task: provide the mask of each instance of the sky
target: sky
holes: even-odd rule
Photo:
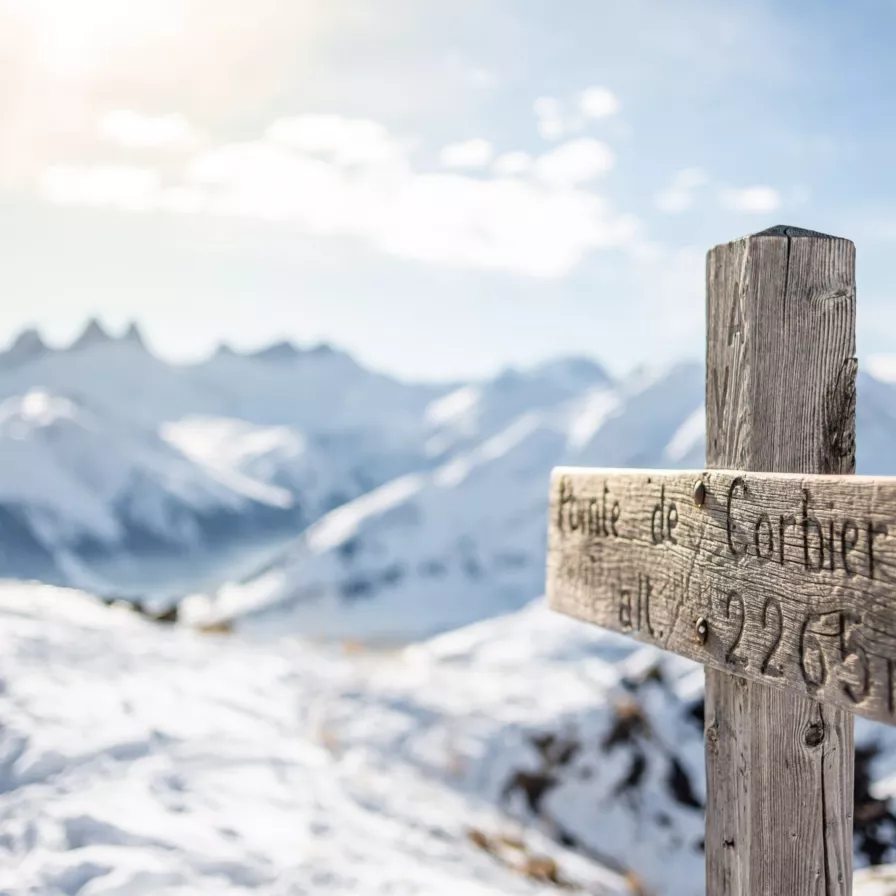
[[[851,238],[857,245],[860,358],[896,352],[896,119],[894,107],[896,6],[889,0],[562,0],[62,0],[0,0],[0,344],[37,325],[51,343],[65,344],[95,315],[113,331],[136,319],[155,352],[173,360],[197,360],[223,342],[245,350],[287,337],[302,345],[330,341],[377,369],[417,380],[472,378],[566,354],[590,355],[618,374],[640,364],[703,356],[705,253],[711,246],[783,223]]]

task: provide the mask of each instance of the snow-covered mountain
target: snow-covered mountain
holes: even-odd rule
[[[303,350],[285,343],[246,356],[223,350],[206,362],[189,365],[169,364],[151,353],[136,325],[115,337],[94,320],[70,346],[49,347],[36,330],[25,330],[0,357],[0,402],[4,402],[3,458],[10,461],[0,478],[0,576],[26,577],[102,588],[126,580],[138,590],[151,562],[152,590],[196,587],[195,569],[168,561],[188,555],[212,573],[215,551],[226,547],[217,576],[244,574],[275,546],[330,509],[424,463],[425,406],[444,389],[402,383],[366,370],[344,354],[324,347]],[[233,546],[248,553],[245,565],[233,562]]]
[[[619,466],[668,466],[698,450],[697,443],[682,447],[693,417],[702,405],[702,371],[698,365],[685,364],[651,374],[641,373],[619,386],[602,385],[548,408],[527,411],[495,435],[435,469],[401,477],[332,512],[302,534],[285,555],[252,580],[220,589],[210,611],[253,627],[288,627],[306,634],[335,637],[402,639],[422,636],[518,608],[543,589],[548,480],[551,468],[559,463]]]
[[[151,426],[162,420],[176,419],[195,410],[218,406],[222,399],[210,388],[186,375],[186,369],[168,363],[156,357],[148,350],[138,329],[132,326],[122,337],[112,337],[95,321],[91,321],[84,332],[67,348],[50,348],[35,330],[25,331],[0,358],[0,397],[6,398],[23,395],[35,389],[67,396],[86,403],[113,418],[144,426]]]
[[[0,491],[0,535],[8,550],[0,559],[0,574],[85,584],[84,570],[112,575],[121,557],[150,559],[162,577],[167,548],[249,544],[247,561],[222,567],[202,584],[264,570],[241,584],[220,589],[214,613],[321,634],[392,637],[427,634],[517,607],[541,591],[544,559],[544,518],[550,469],[557,463],[612,466],[699,467],[703,464],[704,372],[698,363],[642,370],[616,383],[592,360],[568,358],[473,383],[440,386],[408,384],[367,370],[346,354],[322,345],[308,350],[283,342],[249,355],[223,349],[202,364],[172,365],[152,355],[136,326],[116,338],[93,321],[71,347],[51,349],[35,331],[25,331],[0,358],[0,396],[17,415],[43,395],[51,405],[77,409],[77,424],[60,412],[46,428],[10,421],[10,430],[26,426],[28,439],[5,438],[13,455],[29,442],[53,444],[53,476],[69,477],[78,485],[48,489],[57,496],[50,502],[41,483],[55,481],[36,467],[7,475],[19,490]],[[864,472],[894,472],[892,445],[896,444],[896,387],[863,375],[858,386],[858,463]],[[182,494],[173,483],[195,480],[215,500]],[[192,588],[177,567],[177,591]]]
[[[418,468],[425,463],[418,450],[389,449],[378,430],[332,434],[307,433],[290,426],[261,426],[240,419],[192,416],[161,425],[160,431],[164,438],[185,454],[210,467],[237,473],[266,484],[284,489],[294,496],[304,524],[311,524],[328,511],[358,497],[410,469]]]
[[[570,890],[605,896],[703,896],[702,668],[548,611],[540,601],[519,612],[395,652],[378,653],[296,641],[255,643],[151,625],[128,611],[105,608],[83,595],[15,584],[0,587],[0,891],[9,896],[154,896],[160,894],[382,894],[406,893],[534,896]],[[857,720],[856,865],[893,860],[896,730]],[[888,871],[856,875],[856,896],[880,896]]]
[[[314,432],[343,432],[386,425],[398,438],[404,426],[419,431],[424,407],[446,389],[435,386],[406,384],[365,369],[346,354],[324,345],[303,349],[284,342],[258,352],[242,354],[223,348],[205,362],[173,365],[153,355],[138,328],[133,325],[121,336],[111,335],[94,319],[72,344],[64,348],[49,348],[35,330],[24,331],[0,357],[0,396],[21,395],[35,387],[80,398],[111,415],[145,425],[177,420],[189,415],[232,417],[263,425],[287,425]]]
[[[611,379],[600,366],[587,359],[571,358],[540,365],[525,371],[509,369],[490,381],[462,385],[433,401],[426,407],[425,419],[427,427],[425,448],[427,456],[436,461],[456,455],[464,449],[472,448],[499,432],[525,413],[550,409],[567,400],[593,389],[609,387]]]
[[[130,425],[68,398],[33,389],[25,395],[0,402],[0,570],[4,576],[70,583],[102,582],[102,569],[137,558],[173,554],[197,554],[231,546],[236,538],[252,537],[256,532],[294,531],[296,511],[292,494],[233,471],[209,468],[185,456],[153,432]]]
[[[214,536],[211,543],[293,536],[328,512],[401,476],[426,471],[495,435],[529,410],[544,410],[607,381],[606,374],[590,360],[566,359],[528,371],[508,371],[492,381],[462,386],[409,385],[365,369],[344,353],[322,345],[305,350],[285,342],[245,355],[223,348],[204,363],[171,365],[152,354],[136,326],[115,337],[93,320],[72,344],[61,349],[48,346],[36,330],[26,330],[0,356],[0,397],[11,408],[33,407],[41,394],[56,408],[77,409],[53,455],[54,476],[72,478],[79,486],[54,487],[54,504],[38,483],[51,481],[43,471],[19,468],[32,486],[0,495],[0,533],[9,549],[0,558],[0,574],[99,586],[86,575],[100,563],[116,582],[119,559],[164,559],[164,545],[193,549],[201,538],[182,537],[174,505],[164,505],[174,516],[160,515],[148,493],[172,491],[163,472],[172,459],[239,493],[253,493],[262,505],[292,500],[287,529],[266,526],[255,502],[225,503],[228,512],[190,525]],[[30,430],[29,439],[57,440],[65,414],[59,413],[50,428]],[[139,457],[144,442],[167,461],[143,469]],[[123,475],[124,455],[132,451],[140,474]],[[98,462],[108,453],[117,454],[116,464]],[[93,444],[80,446],[86,432],[94,432]],[[240,574],[244,567],[230,565],[225,574]],[[22,451],[24,444],[13,438],[11,451]]]
[[[239,354],[229,350],[219,350],[211,359],[183,370],[189,379],[201,388],[219,396],[222,401],[216,413],[264,425],[290,425],[303,431],[339,433],[363,430],[388,430],[396,447],[405,444],[408,437],[417,440],[423,412],[427,404],[444,391],[443,387],[405,383],[366,369],[347,354],[324,345],[302,350],[289,343],[281,343],[253,354]]]
[[[323,637],[402,639],[424,636],[520,607],[542,591],[544,581],[547,501],[550,470],[558,464],[620,467],[701,468],[704,454],[704,374],[700,364],[680,364],[665,369],[641,371],[620,384],[599,386],[555,405],[524,413],[495,435],[432,470],[401,477],[326,515],[255,578],[219,589],[205,611],[253,629],[283,628]],[[863,472],[896,472],[892,446],[896,445],[896,389],[863,375],[859,380],[858,421],[859,469]]]

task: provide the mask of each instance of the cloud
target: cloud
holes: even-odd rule
[[[654,201],[656,208],[663,212],[672,214],[686,211],[693,207],[695,190],[707,184],[709,178],[700,168],[688,168],[676,173],[668,186],[656,194]]]
[[[867,357],[865,364],[866,370],[875,378],[886,383],[896,383],[896,355],[888,354],[874,354]]]
[[[43,172],[40,185],[44,196],[51,202],[62,205],[107,206],[129,211],[147,211],[157,206],[161,181],[160,175],[152,168],[122,165],[96,165],[92,166],[52,166]]]
[[[630,216],[616,215],[602,198],[583,191],[551,191],[517,180],[481,181],[454,175],[425,175],[410,181],[396,203],[388,209],[382,227],[375,232],[375,241],[389,252],[425,260],[448,262],[509,270],[535,277],[553,277],[567,274],[589,251],[623,246],[635,237],[638,223]]]
[[[405,152],[400,143],[392,138],[385,127],[379,123],[368,119],[357,119],[336,115],[318,114],[278,119],[265,131],[267,139],[293,148],[302,152],[327,158],[342,166],[391,163],[403,159]]]
[[[533,103],[533,110],[536,116],[538,132],[542,138],[548,141],[553,141],[562,138],[566,131],[566,126],[560,102],[554,97],[540,97]]]
[[[126,148],[134,149],[142,148],[183,147],[198,142],[198,134],[183,115],[176,114],[154,117],[131,110],[116,110],[107,113],[101,117],[99,124],[99,132],[101,136]]]
[[[578,100],[578,108],[581,114],[587,118],[594,119],[599,119],[617,114],[620,108],[620,102],[614,93],[605,87],[596,86],[588,88],[580,93]]]
[[[538,157],[535,163],[535,174],[541,181],[556,187],[571,187],[586,183],[608,172],[614,164],[614,158],[610,149],[602,142],[588,138],[580,138],[563,144],[550,152]]]
[[[615,94],[606,87],[594,86],[581,91],[574,100],[562,101],[554,97],[542,97],[536,100],[533,107],[540,136],[547,141],[556,141],[568,135],[582,132],[587,126],[590,120],[601,119],[617,114],[621,105]]]
[[[478,138],[450,144],[442,149],[439,158],[443,165],[453,168],[481,168],[487,166],[493,155],[493,149],[491,143],[485,139]]]
[[[309,234],[361,239],[388,254],[430,262],[508,271],[527,276],[545,278],[564,276],[590,252],[629,245],[639,237],[639,223],[631,216],[616,212],[605,199],[580,186],[610,169],[613,154],[602,142],[585,139],[570,141],[533,161],[523,153],[506,153],[495,162],[497,169],[517,176],[474,177],[458,172],[415,172],[401,142],[381,126],[367,120],[324,116],[282,120],[268,128],[265,138],[204,148],[196,154],[176,177],[163,177],[156,169],[136,166],[58,166],[47,169],[40,180],[44,197],[50,202],[107,207],[134,212],[198,213],[287,224]],[[479,160],[487,155],[479,146]]]
[[[771,187],[759,185],[742,188],[731,188],[722,190],[719,197],[723,206],[733,211],[751,214],[766,214],[778,209],[781,204],[781,199],[777,190]]]
[[[494,161],[492,167],[493,171],[499,176],[516,176],[523,175],[531,171],[533,164],[533,159],[528,153],[521,151],[511,151],[498,156]]]

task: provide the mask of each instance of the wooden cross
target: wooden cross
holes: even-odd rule
[[[706,666],[705,736],[707,772],[706,857],[708,896],[847,896],[851,893],[854,766],[853,713],[896,725],[896,478],[853,477],[855,465],[855,249],[850,241],[790,227],[778,227],[710,250],[707,261],[706,470],[690,472],[560,468],[552,473],[547,594],[552,608],[695,660]]]

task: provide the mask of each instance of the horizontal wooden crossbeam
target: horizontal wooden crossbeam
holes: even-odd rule
[[[793,690],[875,720],[896,724],[896,477],[770,474],[729,471],[645,471],[560,468],[552,473],[547,594],[552,608],[741,677]]]

